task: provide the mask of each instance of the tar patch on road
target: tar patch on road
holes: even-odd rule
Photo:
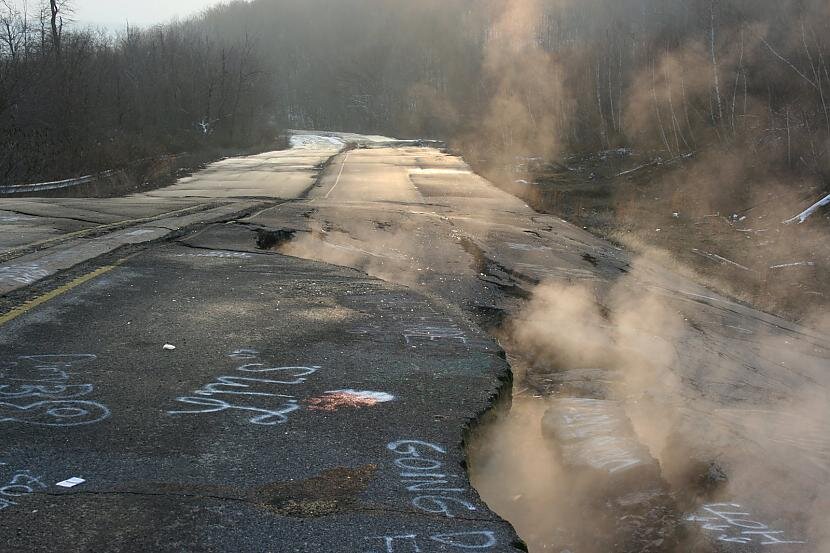
[[[377,469],[377,465],[369,464],[352,469],[340,467],[326,471],[316,476],[300,481],[275,483],[256,488],[252,492],[251,496],[255,503],[261,504],[271,511],[283,516],[306,518],[329,515],[341,511],[355,509],[359,504],[358,496],[365,491]]]

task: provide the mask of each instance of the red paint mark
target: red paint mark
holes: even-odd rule
[[[380,402],[378,398],[342,391],[328,392],[323,395],[324,396],[309,398],[305,402],[310,410],[330,411],[335,411],[340,408],[360,408],[373,406]]]

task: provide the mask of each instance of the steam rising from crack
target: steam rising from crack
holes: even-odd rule
[[[821,551],[830,546],[825,523],[830,469],[830,443],[826,431],[830,413],[824,371],[828,351],[822,347],[795,349],[791,335],[760,323],[744,330],[753,337],[741,342],[711,343],[723,339],[719,329],[695,330],[689,314],[696,312],[647,282],[647,262],[637,261],[633,271],[610,287],[548,282],[539,285],[526,307],[503,328],[501,340],[506,349],[519,357],[512,364],[527,375],[517,383],[513,411],[485,430],[470,450],[473,482],[495,510],[512,522],[535,551],[576,547],[581,551],[669,551],[684,550],[719,551],[717,544],[690,524],[681,530],[681,517],[708,502],[740,503],[783,535],[810,539],[808,551]],[[659,533],[659,537],[620,526],[621,515],[596,496],[596,482],[580,479],[579,472],[564,465],[550,440],[542,437],[541,421],[552,401],[533,385],[575,369],[597,369],[612,374],[588,389],[587,395],[618,401],[633,425],[635,436],[659,462],[663,478],[673,491],[671,503],[659,502],[657,510],[641,513]],[[559,391],[553,395],[586,395],[585,390]],[[761,373],[757,379],[745,379],[747,370]],[[814,378],[824,376],[821,387]]]

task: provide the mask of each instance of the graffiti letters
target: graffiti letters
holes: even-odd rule
[[[277,367],[259,363],[249,363],[236,368],[239,374],[217,376],[215,380],[194,391],[192,396],[177,397],[176,401],[189,407],[166,412],[170,416],[227,412],[243,412],[249,415],[248,423],[258,425],[270,426],[287,423],[289,414],[302,407],[294,395],[277,393],[282,386],[295,386],[304,383],[307,377],[318,371],[322,367],[316,366],[293,366]],[[231,352],[228,357],[239,360],[255,360],[259,354],[255,349],[243,348]],[[255,399],[262,400],[280,398],[277,402],[271,401],[272,405],[251,405],[241,401]],[[224,396],[223,400],[213,396]]]
[[[461,550],[486,550],[493,549],[498,543],[495,532],[487,530],[473,531],[437,534],[421,537],[416,534],[404,534],[388,536],[377,536],[366,538],[368,540],[376,540],[381,542],[383,553],[419,553],[423,551],[429,551],[430,542],[446,545]]]
[[[2,510],[18,504],[20,498],[33,493],[37,490],[46,489],[47,487],[39,478],[34,476],[27,470],[19,470],[14,472],[10,479],[0,482],[0,510]]]
[[[96,355],[86,354],[72,354],[68,355],[42,355],[20,356],[14,361],[0,366],[0,422],[12,422],[45,427],[67,427],[87,425],[102,421],[110,416],[110,410],[101,403],[86,399],[94,390],[93,384],[69,384],[70,375],[69,370],[73,367],[96,359]]]
[[[460,478],[460,476],[446,474],[444,461],[442,457],[447,451],[441,446],[418,440],[404,440],[388,443],[387,449],[398,456],[393,461],[405,490],[415,494],[410,503],[417,509],[424,512],[441,515],[448,518],[455,518],[458,512],[475,511],[477,507],[462,497],[467,491],[465,486],[457,484],[451,480]]]
[[[751,513],[743,511],[741,505],[732,503],[717,503],[704,505],[699,513],[687,517],[686,521],[698,523],[703,530],[717,533],[717,540],[722,542],[744,544],[756,543],[763,546],[789,544],[804,544],[806,541],[794,540],[786,538],[783,531],[773,529],[764,523],[750,519]]]

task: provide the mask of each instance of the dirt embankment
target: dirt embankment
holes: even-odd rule
[[[635,251],[650,254],[708,286],[761,309],[796,321],[823,326],[828,322],[817,320],[830,304],[830,208],[822,208],[802,224],[783,224],[829,192],[819,179],[771,174],[768,169],[736,164],[726,153],[706,152],[664,160],[657,155],[621,149],[591,154],[570,156],[555,164],[538,159],[519,160],[516,167],[492,170],[481,166],[474,167],[493,181],[528,202],[535,210],[551,213]]]

